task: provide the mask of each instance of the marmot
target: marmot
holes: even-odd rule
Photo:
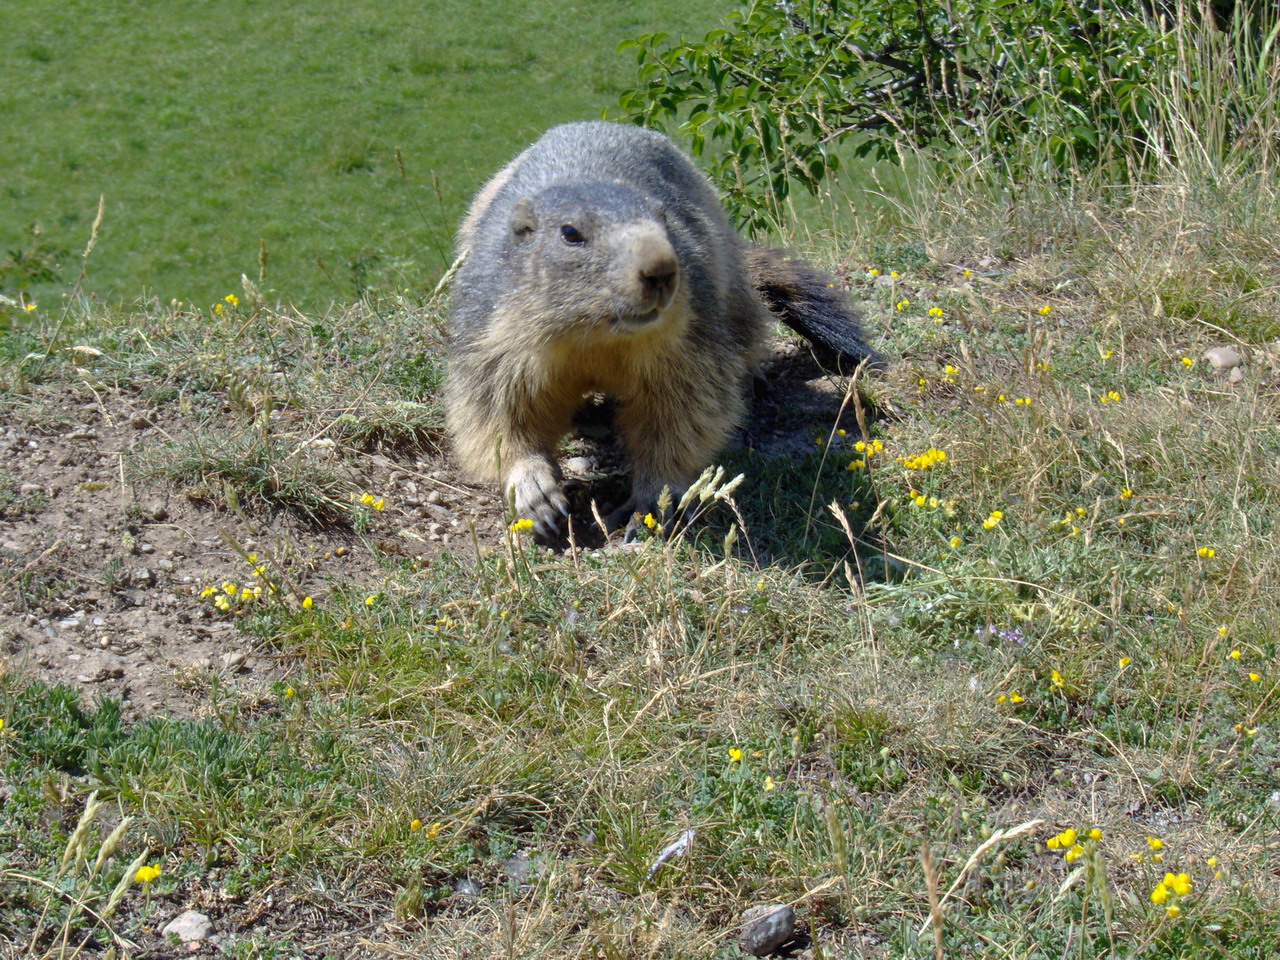
[[[599,392],[618,401],[616,424],[632,465],[631,498],[615,516],[626,519],[652,510],[664,486],[676,500],[728,441],[745,416],[748,378],[762,358],[773,312],[799,332],[854,361],[875,358],[861,336],[856,316],[831,281],[776,251],[747,246],[733,230],[710,183],[667,136],[637,127],[600,121],[554,126],[480,190],[458,234],[459,252],[466,255],[453,284],[446,392],[448,426],[461,467],[481,479],[502,481],[519,517],[532,520],[539,535],[555,532],[567,509],[555,450],[586,395]]]

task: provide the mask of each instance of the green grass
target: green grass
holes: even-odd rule
[[[108,874],[145,850],[166,872],[148,898],[131,892],[116,925],[131,937],[194,890],[225,890],[245,904],[277,888],[321,890],[324,915],[339,919],[355,904],[407,923],[403,943],[416,943],[418,919],[456,955],[732,957],[736,916],[753,901],[793,901],[826,956],[932,957],[924,844],[931,848],[943,893],[946,955],[1216,957],[1268,957],[1280,917],[1273,881],[1280,714],[1275,627],[1280,414],[1261,335],[1277,308],[1280,273],[1228,209],[1196,211],[1213,229],[1187,233],[1157,192],[1123,211],[1090,215],[1046,193],[1004,211],[939,196],[932,258],[893,233],[851,248],[857,260],[901,275],[890,288],[857,270],[851,282],[894,365],[867,385],[877,455],[858,454],[856,424],[809,423],[824,448],[779,467],[743,452],[730,465],[747,474],[735,497],[745,528],[726,557],[727,510],[676,544],[649,541],[633,552],[550,556],[516,536],[475,558],[445,554],[422,563],[385,556],[376,582],[332,581],[307,611],[294,600],[240,605],[239,625],[288,666],[275,683],[208,683],[208,717],[122,725],[114,705],[78,706],[74,694],[0,677],[0,760],[12,798],[0,809],[2,936],[29,933],[46,897],[23,876],[51,876],[89,788],[138,818]],[[219,312],[72,310],[63,335],[102,352],[90,365],[94,387],[183,404],[205,449],[192,471],[251,511],[257,480],[236,473],[258,463],[309,470],[287,454],[309,436],[335,437],[337,462],[436,442],[439,377],[436,304],[376,301],[316,318],[238,305]],[[71,352],[55,352],[33,378],[16,354],[2,369],[9,412],[34,418],[77,378]],[[1228,305],[1250,362],[1234,386],[1198,358],[1223,338]],[[1176,921],[1148,899],[1166,869],[1193,877]],[[1103,830],[1073,864],[1044,842],[1067,827]],[[300,955],[306,941],[270,944],[250,930],[227,949]],[[1199,309],[1167,311],[1159,280],[1177,274]],[[506,863],[523,850],[544,866],[528,888],[508,879]],[[1074,239],[1053,249],[1019,240],[1024,220]],[[649,874],[656,853],[692,827],[693,850]],[[132,452],[129,463],[180,462],[184,445]],[[964,866],[986,839],[1034,820],[1037,824]],[[54,906],[45,925],[87,931],[93,924]],[[460,876],[486,888],[474,908],[451,894]],[[932,446],[948,457],[919,470],[904,463]],[[307,514],[307,500],[274,503]]]
[[[694,8],[667,0],[649,0],[623,9],[582,2],[475,5],[454,0],[422,7],[371,3],[256,3],[251,0],[222,0],[199,7],[170,2],[148,5],[144,23],[132,10],[76,1],[57,6],[24,0],[5,7],[9,31],[19,39],[0,65],[0,105],[8,132],[0,149],[0,250],[0,292],[27,291],[47,311],[75,278],[100,195],[107,199],[101,244],[91,263],[86,289],[114,302],[149,295],[207,306],[238,287],[241,273],[260,277],[260,240],[267,251],[266,295],[316,311],[366,291],[417,290],[434,282],[451,260],[452,233],[474,190],[551,123],[600,116],[634,74],[634,62],[613,52],[619,40],[646,30],[705,32],[729,6],[726,1]]]

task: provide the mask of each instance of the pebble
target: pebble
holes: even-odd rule
[[[207,939],[213,931],[213,925],[209,918],[205,915],[196,911],[187,911],[172,919],[162,930],[162,934],[167,937],[171,935],[175,936],[184,943]]]
[[[591,474],[595,472],[597,466],[594,458],[583,456],[576,456],[570,458],[565,461],[564,466],[565,471],[571,474],[582,476]]]
[[[436,505],[443,505],[445,502],[444,496],[442,492],[438,490],[431,490],[424,496],[424,502]]]
[[[31,483],[22,483],[19,488],[19,494],[23,496],[28,496],[37,495],[43,493],[43,489],[40,485]]]
[[[751,956],[765,956],[774,952],[793,935],[795,923],[795,913],[791,906],[776,904],[762,904],[750,908],[742,914],[742,930],[740,941],[743,951]]]
[[[139,430],[149,428],[152,424],[151,420],[144,415],[139,414],[134,416],[130,421],[130,426],[134,429]]]
[[[245,654],[241,652],[232,652],[223,655],[222,660],[225,668],[234,671],[238,670],[244,666],[247,658]]]
[[[131,576],[131,581],[134,585],[141,586],[149,586],[155,583],[155,575],[149,568],[141,567],[132,571]]]
[[[1241,365],[1243,358],[1234,348],[1224,346],[1209,348],[1203,355],[1203,359],[1209,362],[1215,371],[1229,370]]]

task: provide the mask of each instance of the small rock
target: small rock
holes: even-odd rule
[[[424,496],[424,502],[436,505],[443,505],[445,501],[442,492],[438,490],[431,490]]]
[[[446,522],[452,519],[452,515],[448,509],[440,505],[428,503],[424,508],[429,515],[442,522]]]
[[[139,414],[131,418],[130,425],[133,429],[141,430],[149,427],[153,424],[150,419],[144,415]]]
[[[594,473],[596,468],[596,463],[593,458],[582,456],[574,456],[565,461],[564,468],[566,472],[579,476],[588,475]]]
[[[1244,378],[1243,370],[1238,366],[1236,366],[1231,368],[1228,378],[1229,382],[1234,383],[1240,383]]]
[[[149,586],[155,583],[155,574],[148,568],[143,567],[133,570],[130,576],[131,582],[137,586]]]
[[[158,522],[167,519],[169,515],[166,507],[164,503],[159,501],[153,501],[144,508],[151,519]]]
[[[156,565],[158,569],[164,572],[173,572],[176,567],[175,563],[169,559],[165,558],[159,560]]]
[[[231,652],[223,655],[222,660],[225,668],[232,671],[236,671],[242,668],[245,664],[247,658],[245,654],[241,652]]]
[[[145,554],[151,554],[155,552],[155,548],[153,544],[146,542],[142,542],[138,548],[140,553]]]
[[[64,438],[70,440],[92,440],[98,438],[98,433],[87,427],[81,427],[71,431],[64,435]]]
[[[37,495],[43,493],[43,489],[40,485],[31,483],[24,483],[19,486],[18,492],[22,496],[28,496]]]
[[[176,917],[163,927],[162,932],[163,936],[176,936],[181,942],[188,943],[209,938],[213,928],[212,923],[207,916],[195,911],[186,911]]]
[[[740,940],[743,951],[751,956],[765,956],[774,952],[792,936],[795,924],[795,914],[793,908],[786,905],[764,904],[749,908],[742,916],[742,931]]]
[[[1222,346],[1211,348],[1203,354],[1203,359],[1209,362],[1215,371],[1229,370],[1240,365],[1244,360],[1234,348]]]

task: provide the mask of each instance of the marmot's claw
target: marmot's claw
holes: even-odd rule
[[[548,463],[535,463],[528,465],[512,483],[517,519],[526,518],[533,522],[535,533],[541,537],[551,537],[560,532],[560,520],[569,514],[569,506],[554,466]]]

